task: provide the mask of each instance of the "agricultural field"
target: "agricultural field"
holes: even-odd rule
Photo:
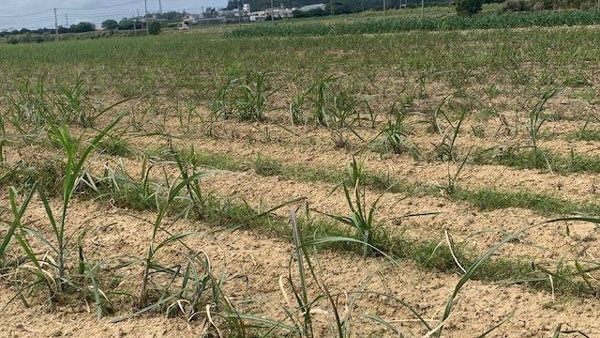
[[[600,242],[598,234],[600,207],[600,123],[598,111],[600,80],[600,27],[593,26],[390,32],[383,34],[268,34],[215,27],[195,32],[175,32],[153,37],[99,39],[23,45],[0,45],[1,102],[0,179],[0,322],[6,337],[594,337],[600,335]]]

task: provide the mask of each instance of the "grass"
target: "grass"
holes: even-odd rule
[[[537,150],[533,149],[523,149],[525,150],[509,149],[500,151],[496,149],[481,150],[473,158],[473,162],[477,164],[489,164],[500,165],[523,169],[538,169],[550,171],[563,174],[574,173],[600,173],[600,157],[592,155],[581,155],[572,151],[569,156],[565,156],[553,153],[545,149],[538,148]]]
[[[132,151],[131,147],[127,142],[127,141],[120,137],[111,137],[100,141],[97,146],[100,152],[107,155],[114,156],[126,157],[132,155]]]
[[[600,131],[594,130],[582,130],[575,132],[570,138],[575,140],[582,141],[600,141]]]
[[[481,210],[492,210],[510,208],[520,208],[534,211],[543,215],[585,213],[600,213],[600,206],[590,203],[575,202],[562,199],[551,193],[535,192],[525,190],[509,191],[486,187],[477,189],[457,188],[449,192],[438,186],[409,182],[385,172],[372,171],[364,172],[363,185],[377,191],[382,191],[405,194],[409,196],[447,196],[452,199],[469,203]],[[236,158],[222,153],[201,152],[189,150],[183,150],[178,153],[187,161],[196,165],[218,170],[224,170],[237,172],[251,169],[260,176],[277,176],[284,179],[295,180],[305,182],[321,182],[336,185],[346,180],[346,172],[335,168],[310,166],[302,164],[283,164],[276,160],[260,154],[253,160]],[[45,175],[55,172],[56,163],[43,162],[18,165],[21,170],[8,173],[0,182],[12,181],[21,183],[32,184],[39,178],[43,182],[56,182],[53,178],[57,174]],[[534,168],[547,169],[546,162],[539,159],[536,166],[532,165],[528,162],[517,162],[520,157],[509,162],[505,160],[483,161],[475,156],[474,161],[480,164],[499,164],[523,168]],[[175,161],[175,151],[168,148],[145,149],[147,155],[158,160]],[[588,158],[588,167],[596,162]],[[46,168],[39,173],[36,168],[41,166]],[[149,193],[136,192],[143,196]],[[553,166],[555,170],[559,170],[560,166]],[[441,194],[442,190],[446,191],[446,195]],[[553,157],[550,163],[556,163]]]
[[[263,155],[259,153],[256,158],[256,159],[252,164],[252,168],[257,175],[266,176],[276,176],[281,174],[283,170],[282,165],[278,162],[268,158],[263,157]]]
[[[509,208],[521,208],[535,211],[545,215],[558,214],[564,214],[585,213],[596,214],[600,212],[600,207],[594,204],[578,203],[560,199],[560,198],[551,195],[540,193],[536,193],[529,191],[505,191],[488,188],[483,188],[478,190],[458,189],[449,198],[468,202],[480,209],[485,210],[489,210]]]
[[[170,214],[172,219],[180,216],[171,215],[175,201],[180,206],[184,206],[181,191],[187,188],[190,194],[192,185],[196,186],[200,174],[188,175],[182,172],[182,179],[172,186],[166,187],[166,192],[159,186],[148,186],[146,174],[138,183],[127,177],[115,178],[113,171],[105,171],[105,180],[95,181],[94,177],[82,169],[87,157],[99,142],[122,117],[122,114],[95,136],[84,149],[79,148],[80,142],[73,142],[66,128],[50,127],[50,133],[59,139],[65,150],[66,163],[53,171],[64,170],[60,184],[41,180],[31,186],[26,181],[19,187],[28,192],[21,205],[17,204],[20,192],[13,187],[9,188],[11,209],[14,217],[0,244],[0,260],[3,272],[8,268],[23,269],[23,273],[10,273],[18,292],[5,306],[18,299],[28,308],[27,297],[34,296],[40,286],[47,289],[50,304],[72,301],[76,298],[92,300],[95,305],[98,320],[108,314],[111,303],[109,296],[127,294],[122,291],[110,289],[108,281],[114,278],[108,271],[129,267],[143,261],[143,270],[140,293],[137,301],[138,311],[113,320],[118,321],[133,317],[149,311],[165,311],[169,317],[180,312],[188,317],[209,306],[214,308],[214,313],[227,318],[225,328],[235,332],[237,336],[248,336],[242,331],[239,315],[222,293],[221,286],[224,282],[221,277],[213,276],[208,258],[184,244],[182,240],[195,233],[171,234],[163,220]],[[97,198],[108,201],[112,198],[123,206],[137,205],[139,209],[156,209],[156,219],[151,223],[152,235],[145,259],[133,259],[123,256],[116,268],[105,268],[111,257],[103,257],[98,261],[88,261],[81,240],[86,235],[67,229],[67,212],[75,196]],[[46,212],[53,238],[45,236],[43,231],[24,225],[21,221],[35,192],[38,194]],[[187,266],[180,270],[171,266],[171,262],[162,263],[156,258],[158,252],[175,244],[182,244],[186,250]],[[24,257],[11,261],[7,252],[12,240],[18,243]],[[61,196],[60,213],[56,216],[46,195],[45,190],[56,196]],[[146,197],[138,192],[148,189],[154,203],[139,203]],[[32,243],[38,241],[47,246],[47,251],[40,254]],[[10,173],[16,177],[28,176],[15,173],[20,168],[12,168]],[[77,258],[77,264],[70,262],[71,258]],[[172,283],[176,280],[180,282],[178,287]],[[71,253],[72,248],[77,250],[77,254]],[[77,240],[72,239],[75,234],[79,236]],[[161,279],[159,275],[166,275],[166,279]],[[15,255],[14,248],[9,253]],[[111,287],[118,289],[117,284]]]
[[[406,238],[401,234],[384,231],[379,227],[374,227],[370,233],[369,244],[398,259],[410,259],[425,268],[454,273],[459,272],[454,259],[453,254],[465,266],[470,266],[477,255],[472,254],[473,250],[466,247],[450,249],[436,241],[416,241]],[[195,216],[216,226],[225,226],[246,227],[287,238],[291,237],[291,230],[283,219],[273,216],[268,216],[245,203],[221,199],[212,193],[204,199],[202,212]],[[95,185],[98,190],[87,189],[79,192],[79,197],[84,191],[92,197],[110,200],[122,207],[129,208],[136,205],[138,210],[158,210],[165,217],[167,209],[169,214],[181,214],[185,208],[189,208],[188,203],[183,200],[171,205],[148,203],[142,203],[139,191],[145,189],[145,180],[137,181],[130,178],[122,177],[118,179],[110,178],[119,184],[119,189],[104,188],[102,182],[107,180],[97,178]],[[533,265],[526,261],[521,262],[502,258],[495,258],[483,264],[473,276],[474,280],[501,281],[509,280],[527,284],[536,289],[552,290],[545,268]],[[356,238],[351,230],[340,226],[336,221],[331,221],[301,218],[300,221],[306,233],[323,237],[341,237]],[[572,268],[565,268],[551,273],[556,275],[553,285],[555,292],[567,294],[584,294],[590,291],[576,279],[577,272]],[[362,245],[343,242],[326,244],[329,248],[363,254]],[[190,180],[185,180],[177,186],[177,192],[181,191]],[[153,196],[160,194],[155,185],[149,185]],[[490,195],[476,195],[484,200]],[[465,198],[460,192],[458,198]],[[532,198],[528,196],[519,201]]]

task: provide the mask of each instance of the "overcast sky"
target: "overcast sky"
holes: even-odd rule
[[[54,15],[53,8],[57,7],[58,17],[58,24],[66,26],[67,20],[69,25],[82,21],[89,21],[98,24],[109,18],[118,19],[135,15],[139,9],[140,14],[144,14],[144,0],[0,0],[0,30],[7,29],[54,27]],[[180,11],[185,10],[189,12],[200,12],[202,7],[225,7],[228,0],[161,0],[163,11],[175,10]],[[148,0],[148,12],[157,12],[159,7],[159,0]]]

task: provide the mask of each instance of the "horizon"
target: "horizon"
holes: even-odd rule
[[[118,21],[123,18],[129,18],[137,16],[143,16],[145,12],[144,0],[108,0],[99,5],[97,1],[87,0],[4,0],[6,6],[0,17],[0,31],[6,31],[19,30],[23,28],[33,30],[43,28],[55,28],[54,8],[56,8],[58,26],[68,27],[79,22],[90,22],[99,27],[103,21],[110,19]],[[227,6],[227,0],[160,0],[163,13],[171,11],[197,13],[208,7],[214,7],[219,8]],[[159,0],[147,0],[148,13],[160,13]]]

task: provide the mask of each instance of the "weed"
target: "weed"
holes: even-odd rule
[[[252,167],[256,174],[263,176],[272,176],[279,175],[282,171],[281,165],[277,162],[272,160],[273,159],[263,157],[263,155],[259,153],[256,158],[254,162]]]
[[[290,123],[293,125],[303,125],[307,123],[306,115],[305,117],[304,113],[304,109],[305,103],[307,96],[307,92],[300,92],[295,95],[290,103],[289,107],[290,119]]]
[[[111,137],[106,139],[99,142],[98,147],[101,152],[107,155],[124,157],[128,156],[132,154],[132,150],[127,141],[120,137]]]

